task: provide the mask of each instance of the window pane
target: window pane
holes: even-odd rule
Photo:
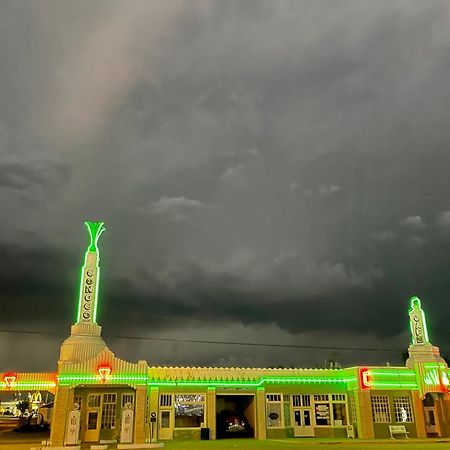
[[[281,404],[279,403],[267,403],[267,426],[270,427],[281,427],[282,425],[281,414]]]
[[[170,412],[168,411],[163,411],[161,414],[161,428],[170,428]]]
[[[342,426],[347,425],[345,403],[333,403],[333,409],[334,425],[337,426]]]
[[[176,402],[175,405],[175,428],[184,427],[200,427],[204,420],[204,403],[180,403]]]
[[[316,403],[315,406],[316,421],[316,425],[331,425],[330,416],[330,408],[329,403]]]
[[[412,410],[411,401],[409,396],[398,396],[394,398],[394,406],[395,418],[396,422],[413,422],[413,415]]]
[[[372,396],[371,399],[373,422],[378,423],[390,423],[390,411],[388,397],[386,396]]]
[[[87,428],[90,430],[98,428],[97,427],[97,421],[98,413],[96,412],[89,412],[88,417],[88,424]]]
[[[311,417],[310,410],[304,410],[303,413],[304,426],[310,426],[311,424]]]

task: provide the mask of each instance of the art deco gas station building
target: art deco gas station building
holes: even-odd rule
[[[141,448],[152,446],[150,442],[177,439],[223,438],[240,435],[258,439],[296,437],[352,437],[367,439],[390,437],[392,432],[407,432],[410,437],[450,437],[449,370],[437,347],[430,343],[424,314],[418,297],[411,298],[409,313],[411,340],[406,367],[378,366],[353,367],[338,369],[285,369],[190,367],[154,367],[143,361],[132,363],[116,358],[102,338],[96,315],[100,274],[98,240],[104,229],[103,222],[85,222],[91,237],[82,268],[77,322],[72,326],[70,335],[62,344],[56,373],[18,373],[13,370],[0,374],[0,391],[47,392],[55,393],[50,440],[51,447],[77,447],[81,442],[104,443],[117,443],[118,448]]]

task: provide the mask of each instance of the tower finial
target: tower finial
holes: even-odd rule
[[[96,222],[86,221],[84,222],[88,230],[90,237],[90,244],[88,248],[88,251],[98,252],[98,248],[97,245],[100,235],[105,231],[104,222]]]

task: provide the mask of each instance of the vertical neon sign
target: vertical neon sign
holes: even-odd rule
[[[429,343],[429,339],[425,316],[424,312],[421,307],[421,302],[419,298],[414,295],[410,300],[409,319],[410,317],[410,326],[412,341],[412,345],[420,345],[424,344]]]
[[[90,243],[84,258],[84,264],[81,270],[81,278],[80,291],[77,321],[80,323],[96,323],[96,317],[98,301],[98,283],[100,275],[98,243],[100,235],[105,231],[104,222],[85,222],[90,238]]]

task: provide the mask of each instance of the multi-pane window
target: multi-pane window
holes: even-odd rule
[[[122,394],[122,407],[131,406],[134,404],[134,394]]]
[[[413,415],[412,411],[411,400],[409,396],[398,396],[394,398],[394,402],[395,422],[413,422]]]
[[[267,427],[282,427],[282,413],[281,394],[267,394],[266,397]]]
[[[172,405],[172,394],[161,394],[160,397],[160,406],[165,407],[171,407]]]
[[[346,398],[346,394],[333,394],[331,395],[333,414],[333,426],[343,426],[347,425],[347,421]]]
[[[294,394],[296,395],[292,395],[292,403],[293,407],[310,407],[311,405],[311,397],[310,395],[300,394]]]
[[[314,409],[316,425],[321,426],[347,426],[346,394],[314,394]]]
[[[103,394],[102,410],[101,427],[103,429],[114,429],[115,427],[116,400],[116,393],[110,393],[108,394]]]
[[[88,395],[88,406],[91,407],[100,407],[101,399],[101,395],[99,394],[92,394]]]
[[[314,407],[315,413],[315,419],[316,425],[320,426],[324,426],[331,425],[330,403],[327,401],[315,401]]]
[[[349,399],[350,404],[351,420],[354,424],[355,423],[357,422],[357,418],[356,403],[355,399],[352,395]]]
[[[374,423],[390,423],[391,421],[390,416],[390,412],[389,401],[387,396],[377,396],[375,395],[371,397],[372,414]]]
[[[196,428],[201,427],[204,421],[205,407],[205,394],[180,394],[175,396],[174,406],[175,412],[175,428]]]

